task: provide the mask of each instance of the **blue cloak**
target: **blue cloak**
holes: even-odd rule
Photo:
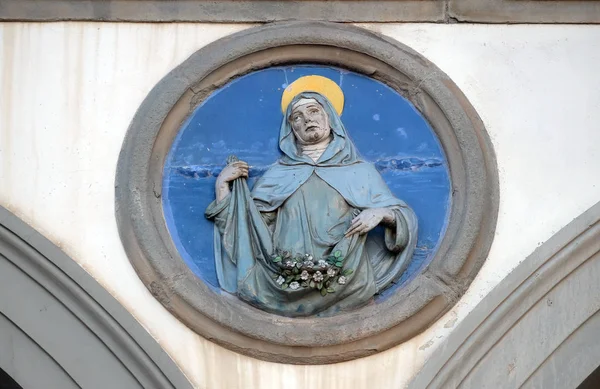
[[[340,310],[351,309],[369,302],[373,296],[399,278],[408,265],[417,241],[417,218],[409,207],[393,195],[374,166],[360,158],[339,117],[325,97],[317,93],[308,92],[297,95],[289,105],[280,129],[279,146],[283,155],[255,184],[251,194],[244,179],[236,179],[232,186],[232,194],[218,203],[214,202],[207,208],[206,216],[215,221],[215,258],[218,278],[221,288],[262,309],[288,316],[303,316],[315,314],[331,314]],[[337,251],[344,252],[346,266],[352,267],[353,275],[348,283],[341,286],[336,293],[324,296],[313,290],[283,290],[273,279],[277,269],[272,262],[276,252],[291,249],[282,244],[300,249],[317,251],[319,257]],[[329,116],[332,140],[317,162],[299,153],[288,118],[294,102],[301,98],[316,99]],[[353,216],[366,208],[391,208],[394,212],[396,222],[394,227],[374,230],[364,236],[354,235],[346,239],[343,234]],[[336,231],[327,223],[341,226]],[[322,213],[325,208],[329,210],[326,218]]]

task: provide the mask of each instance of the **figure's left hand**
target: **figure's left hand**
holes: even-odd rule
[[[387,208],[371,208],[362,211],[360,214],[353,219],[349,228],[344,235],[347,237],[354,234],[366,234],[382,222],[382,221],[391,224],[395,219],[393,212]]]

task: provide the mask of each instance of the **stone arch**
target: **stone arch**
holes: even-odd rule
[[[57,247],[6,209],[0,206],[0,369],[25,388],[192,388],[189,382],[169,357],[133,317],[98,283]]]
[[[577,388],[600,364],[600,342],[597,335],[600,331],[600,225],[600,202],[573,221],[542,245],[483,299],[449,336],[410,384],[409,388],[566,388]]]

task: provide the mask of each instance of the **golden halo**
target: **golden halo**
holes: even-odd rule
[[[298,94],[309,91],[319,93],[327,98],[331,103],[333,107],[339,115],[341,115],[344,107],[344,95],[340,87],[335,82],[328,78],[317,75],[309,75],[298,79],[286,87],[282,95],[281,105],[282,111],[285,115],[287,108],[290,103]]]

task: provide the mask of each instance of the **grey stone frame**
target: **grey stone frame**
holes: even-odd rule
[[[1,0],[0,5],[0,21],[71,21],[150,22],[204,22],[237,23],[268,22],[288,20],[322,20],[340,22],[422,22],[447,23],[600,23],[600,2],[592,0],[343,0],[336,1],[318,0],[221,0],[217,1],[199,0]]]
[[[51,389],[102,388],[191,389],[192,385],[160,346],[123,306],[77,264],[56,246],[5,208],[0,207],[0,367],[25,389],[47,388]]]
[[[221,39],[199,50],[160,81],[140,106],[127,132],[119,159],[116,182],[116,214],[121,238],[129,258],[145,285],[166,308],[197,333],[235,351],[271,361],[302,364],[318,364],[338,362],[372,354],[399,344],[424,330],[455,304],[477,273],[488,253],[494,234],[498,209],[498,182],[496,162],[491,144],[480,118],[456,85],[438,68],[418,53],[398,42],[357,27],[325,22],[285,22],[252,28]],[[451,210],[446,233],[431,263],[417,276],[388,298],[353,311],[326,318],[288,318],[267,313],[251,306],[226,293],[216,293],[197,278],[186,266],[176,250],[165,225],[161,199],[163,164],[172,142],[184,120],[205,97],[233,78],[269,66],[300,63],[318,63],[350,69],[384,82],[410,100],[433,127],[447,156],[452,184]]]

